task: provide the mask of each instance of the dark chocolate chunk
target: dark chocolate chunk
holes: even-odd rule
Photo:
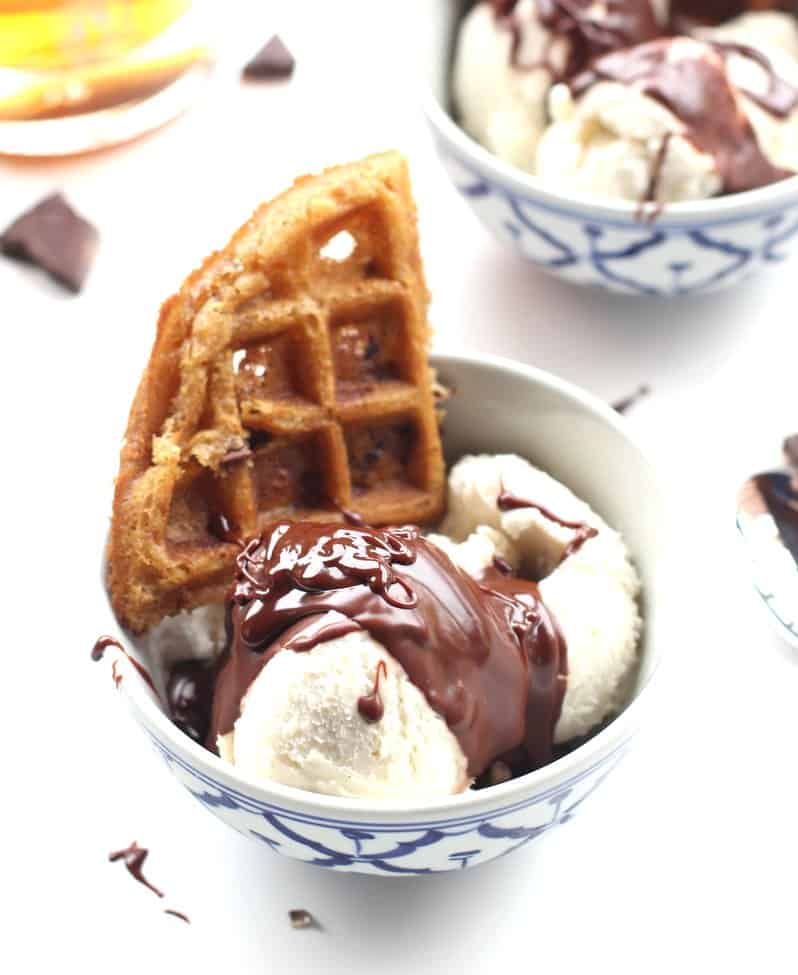
[[[73,210],[61,194],[53,194],[23,214],[7,228],[0,238],[0,251],[7,256],[36,265],[48,273],[66,288],[76,293],[80,291],[94,259],[99,239],[97,229]]]
[[[309,928],[307,927],[318,926],[313,917],[307,910],[301,909],[293,909],[289,911],[289,918],[292,927],[296,929]]]
[[[782,448],[786,462],[790,466],[798,469],[798,434],[787,436],[783,443]]]
[[[276,34],[246,65],[243,70],[244,77],[252,79],[264,79],[287,78],[293,74],[296,60]]]

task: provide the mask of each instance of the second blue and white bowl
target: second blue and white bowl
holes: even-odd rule
[[[536,178],[498,159],[461,129],[450,115],[450,66],[456,31],[466,3],[455,0],[437,0],[429,5],[424,51],[425,110],[441,159],[454,185],[477,216],[505,246],[549,273],[579,285],[597,285],[613,291],[637,295],[672,296],[714,290],[737,283],[755,271],[783,261],[798,238],[798,176],[753,191],[701,201],[670,204],[652,221],[646,224],[640,206],[631,202],[596,200],[556,192],[541,185]]]

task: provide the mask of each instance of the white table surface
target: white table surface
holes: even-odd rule
[[[68,296],[37,272],[0,260],[2,339],[3,538],[7,619],[2,687],[3,916],[0,967],[3,972],[400,972],[793,970],[797,823],[798,658],[773,635],[737,558],[732,513],[736,486],[749,472],[778,463],[781,437],[798,426],[795,404],[797,258],[731,292],[670,302],[605,295],[562,285],[503,253],[462,206],[438,165],[413,93],[413,26],[425,4],[293,2],[248,30],[252,48],[277,27],[299,58],[292,82],[244,86],[230,77],[177,123],[128,147],[71,161],[0,161],[0,227],[56,186],[102,229],[102,248],[83,294]],[[120,438],[135,383],[149,351],[159,304],[210,249],[224,242],[254,206],[302,172],[395,145],[411,160],[438,347],[497,352],[544,367],[611,400],[647,381],[654,392],[628,419],[652,454],[679,510],[684,596],[655,714],[631,755],[578,819],[508,859],[471,871],[433,878],[386,879],[339,875],[282,859],[225,828],[173,782],[117,701],[105,672],[88,661],[93,639],[109,625],[98,578]],[[161,904],[106,855],[134,839],[151,849],[148,875],[167,892],[166,903],[190,914],[191,927],[161,912]],[[304,906],[320,919],[325,931],[292,931],[285,913]]]

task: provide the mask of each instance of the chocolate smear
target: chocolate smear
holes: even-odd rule
[[[175,909],[169,908],[165,908],[163,913],[173,916],[182,920],[186,923],[190,925],[190,918],[184,913]]]
[[[650,386],[646,384],[641,384],[636,390],[626,396],[615,401],[611,404],[613,409],[620,414],[625,414],[641,400],[648,396],[651,391]]]
[[[16,219],[0,236],[0,252],[7,256],[39,267],[67,289],[76,293],[80,291],[93,262],[99,242],[99,234],[95,227],[77,213],[59,192],[46,198]]]
[[[242,71],[245,78],[258,80],[287,78],[292,75],[295,67],[295,59],[278,35],[274,35],[267,43],[246,65]]]

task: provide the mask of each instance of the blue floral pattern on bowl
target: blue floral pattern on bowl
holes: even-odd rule
[[[787,256],[789,242],[798,235],[798,200],[791,205],[773,204],[756,211],[748,207],[740,216],[723,216],[713,219],[646,219],[642,210],[638,218],[604,216],[586,206],[582,209],[522,194],[461,157],[436,132],[439,154],[456,188],[487,227],[510,249],[547,271],[573,283],[598,285],[616,292],[655,296],[671,296],[715,290],[737,282],[760,268],[780,262]]]
[[[240,833],[290,857],[330,869],[382,875],[419,875],[465,868],[496,859],[532,841],[559,824],[568,822],[617,765],[628,748],[629,738],[615,747],[591,766],[535,795],[495,810],[458,817],[401,823],[335,819],[306,813],[259,800],[224,783],[193,765],[148,730],[150,740],[176,778],[199,802]]]

